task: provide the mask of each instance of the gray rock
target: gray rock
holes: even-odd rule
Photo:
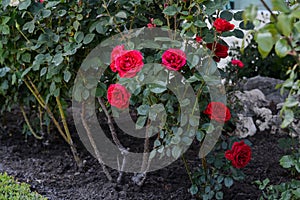
[[[246,82],[242,87],[243,90],[246,91],[250,90],[257,89],[261,90],[265,95],[267,100],[271,102],[272,101],[276,104],[283,102],[287,96],[287,94],[285,94],[282,96],[279,89],[276,89],[276,85],[279,84],[283,83],[284,81],[277,79],[266,77],[258,76],[248,79]]]

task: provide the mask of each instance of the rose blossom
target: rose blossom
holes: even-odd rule
[[[156,24],[153,23],[154,19],[152,18],[150,18],[150,23],[147,24],[147,27],[151,29],[152,28],[156,27]]]
[[[125,52],[124,52],[116,59],[115,64],[116,69],[118,72],[121,78],[131,78],[135,76],[142,68],[144,64],[143,61],[143,57],[141,52],[136,50],[130,50]]]
[[[214,120],[221,123],[225,122],[229,120],[230,120],[231,116],[230,111],[227,106],[220,102],[210,102],[205,110],[204,109],[204,114],[207,114],[211,120]]]
[[[226,58],[228,55],[228,47],[224,45],[218,44],[220,43],[209,43],[207,44],[207,48],[208,48],[212,51],[214,52],[215,56],[214,55],[214,60],[217,62],[219,62],[221,58]]]
[[[239,68],[243,68],[244,66],[243,62],[237,59],[233,59],[232,61],[231,59],[231,64],[235,66],[238,66]]]
[[[232,30],[232,28],[233,30],[235,26],[224,19],[220,18],[218,18],[214,21],[213,25],[216,29],[216,31],[220,33]]]
[[[252,155],[251,149],[248,145],[243,142],[245,141],[240,141],[242,142],[234,142],[233,146],[232,146],[231,150],[227,150],[225,153],[225,158],[229,160],[235,168],[242,168],[244,167],[250,162],[251,158],[251,153]]]
[[[118,46],[117,46],[112,50],[111,55],[111,62],[110,67],[113,72],[116,72],[117,70],[115,64],[116,59],[124,53],[127,51],[124,49],[124,45],[120,45]]]
[[[170,48],[164,52],[162,56],[162,65],[164,65],[167,69],[171,70],[176,71],[180,70],[186,63],[186,55],[183,51],[179,49],[174,49]]]
[[[119,84],[111,84],[108,89],[107,93],[107,97],[108,101],[111,105],[116,107],[120,109],[123,109],[128,108],[129,104],[130,94],[125,87]]]
[[[200,43],[204,40],[203,39],[201,36],[196,36],[196,42]]]
[[[123,45],[119,46],[117,46],[112,50],[111,57],[111,62],[110,67],[113,72],[118,72],[121,78],[131,78],[133,77],[140,71],[144,64],[143,61],[143,57],[141,52],[136,50],[125,50]]]

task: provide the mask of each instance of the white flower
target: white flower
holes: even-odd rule
[[[20,2],[18,1],[20,0],[10,0],[10,1],[9,5],[13,7],[18,6]]]

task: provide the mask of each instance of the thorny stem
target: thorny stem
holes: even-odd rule
[[[126,162],[126,156],[129,154],[128,149],[125,148],[121,143],[118,138],[113,124],[112,121],[111,117],[102,99],[103,98],[98,97],[98,101],[107,118],[108,122],[107,121],[112,137],[114,142],[117,146],[123,156],[123,160],[122,165],[120,169],[119,174],[117,181],[119,183],[121,182]]]
[[[38,136],[33,129],[31,125],[24,109],[23,105],[20,105],[20,109],[23,115],[25,121],[30,131],[35,138],[41,140],[39,139],[43,139],[43,138],[42,136]]]
[[[94,140],[91,132],[85,118],[85,105],[86,104],[82,103],[82,107],[81,120],[83,124],[84,129],[86,130],[89,141],[94,151],[96,157],[98,161],[101,165],[104,173],[109,181],[112,181],[112,178],[105,165],[105,163],[104,163],[100,153]]]

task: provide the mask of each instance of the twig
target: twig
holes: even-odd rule
[[[30,131],[35,138],[40,140],[44,138],[42,136],[38,136],[33,129],[31,125],[24,109],[23,105],[20,105],[20,109],[23,115],[25,121]]]
[[[83,124],[85,130],[86,130],[88,138],[93,149],[95,153],[95,155],[99,163],[101,164],[103,171],[110,182],[111,180],[112,182],[112,178],[106,167],[104,162],[103,161],[102,156],[101,156],[94,139],[93,138],[92,134],[89,128],[85,118],[85,105],[86,104],[82,103],[82,107],[81,120]]]
[[[119,176],[117,180],[119,184],[120,180],[121,181],[126,162],[126,156],[127,156],[129,152],[128,152],[129,150],[124,147],[121,143],[118,138],[113,124],[112,121],[110,114],[109,114],[107,109],[102,99],[102,98],[99,97],[97,98],[99,103],[107,118],[108,122],[107,121],[112,137],[114,142],[117,146],[123,156],[123,160],[122,165],[119,172]]]
[[[67,122],[65,117],[65,113],[64,113],[60,99],[59,95],[58,97],[57,95],[56,100],[57,104],[59,109],[59,111],[63,125],[65,132],[65,134],[68,140],[68,142],[71,148],[73,155],[78,167],[80,168],[82,167],[82,163],[80,157],[79,159],[78,153],[75,147],[69,130]]]

